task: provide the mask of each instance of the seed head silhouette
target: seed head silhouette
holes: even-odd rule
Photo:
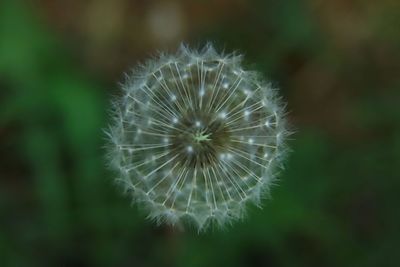
[[[277,90],[261,78],[256,72],[243,69],[241,65],[242,55],[217,53],[209,43],[201,51],[193,51],[183,44],[175,55],[162,54],[149,61],[126,77],[126,81],[122,84],[123,94],[113,104],[113,121],[107,133],[110,141],[108,153],[111,165],[119,174],[117,179],[136,204],[145,207],[149,214],[149,218],[154,219],[157,223],[178,224],[186,220],[191,221],[200,230],[204,230],[211,222],[222,226],[244,216],[246,203],[251,202],[259,206],[261,197],[267,194],[282,165],[282,160],[286,152],[285,139],[288,134],[284,117],[284,108],[277,96]]]

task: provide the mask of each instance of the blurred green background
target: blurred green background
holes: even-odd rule
[[[298,0],[272,1],[218,0],[170,1],[119,0],[109,1],[1,0],[0,5],[0,266],[200,266],[325,266],[400,266],[400,196],[400,2],[396,0]],[[289,144],[293,149],[279,183],[272,191],[272,199],[264,201],[262,210],[250,206],[247,218],[222,231],[214,229],[200,235],[192,230],[181,232],[163,226],[158,227],[144,218],[146,214],[131,203],[113,183],[113,174],[104,167],[104,135],[101,129],[107,126],[110,96],[118,95],[123,73],[158,50],[174,51],[182,40],[196,47],[212,40],[220,50],[237,50],[245,54],[247,64],[274,80],[288,104],[290,122],[297,130]]]

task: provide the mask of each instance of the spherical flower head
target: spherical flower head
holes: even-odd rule
[[[258,205],[262,196],[267,193],[279,170],[286,150],[284,141],[287,134],[283,108],[277,96],[277,90],[261,78],[256,72],[243,69],[241,65],[242,56],[234,54],[219,54],[210,44],[198,52],[182,45],[176,54],[170,55],[162,54],[146,63],[127,77],[122,87],[123,95],[115,101],[113,108],[113,122],[108,131],[109,141],[109,157],[112,167],[118,171],[118,180],[132,197],[133,201],[146,208],[151,219],[173,225],[189,220],[201,230],[213,222],[222,226],[244,216],[246,203],[252,202]]]

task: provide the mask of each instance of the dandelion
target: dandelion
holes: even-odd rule
[[[146,208],[150,218],[158,222],[174,225],[186,220],[190,221],[201,230],[213,222],[222,226],[244,216],[246,203],[251,202],[259,206],[261,197],[267,193],[281,166],[286,147],[284,142],[287,134],[283,107],[277,96],[277,90],[261,78],[256,72],[242,69],[242,56],[234,54],[219,54],[210,44],[198,52],[182,45],[176,54],[170,55],[163,54],[145,64],[138,70],[127,76],[122,88],[124,93],[115,102],[113,108],[113,121],[107,133],[110,140],[109,157],[112,167],[118,171],[118,180],[134,202]]]

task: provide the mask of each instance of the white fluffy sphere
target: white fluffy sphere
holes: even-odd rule
[[[251,202],[259,205],[260,198],[268,189],[277,174],[286,150],[284,142],[287,134],[283,107],[276,96],[277,90],[253,71],[244,70],[241,65],[242,56],[218,54],[210,44],[200,51],[194,51],[182,45],[175,55],[161,55],[149,61],[140,68],[128,76],[122,87],[123,95],[115,101],[113,108],[113,121],[108,131],[110,141],[109,150],[109,157],[112,167],[118,171],[118,179],[137,204],[145,206],[149,213],[149,217],[160,223],[176,224],[186,218],[193,222],[200,229],[204,229],[211,221],[223,225],[243,216],[246,203]]]

